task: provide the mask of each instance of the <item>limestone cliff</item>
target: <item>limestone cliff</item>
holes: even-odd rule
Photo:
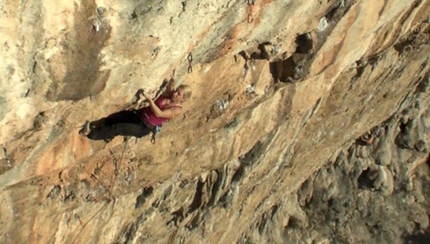
[[[430,104],[430,38],[430,0],[394,0],[382,1],[360,0],[279,1],[271,0],[131,1],[90,0],[63,1],[59,0],[11,1],[1,2],[0,73],[0,143],[2,150],[0,161],[0,204],[1,243],[386,243],[418,242],[429,237],[429,190],[424,186],[429,183]],[[194,96],[186,103],[184,116],[166,123],[154,146],[148,138],[139,139],[118,137],[108,143],[89,140],[78,135],[78,131],[85,120],[95,120],[131,106],[137,89],[144,88],[155,96],[172,74],[178,81],[192,86]]]

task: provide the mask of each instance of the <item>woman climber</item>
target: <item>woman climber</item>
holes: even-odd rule
[[[92,122],[86,121],[79,133],[88,138],[94,140],[100,140],[111,141],[116,135],[127,136],[134,136],[139,138],[147,135],[152,132],[163,123],[178,116],[182,113],[182,108],[181,104],[191,96],[191,90],[189,86],[185,85],[180,85],[175,90],[175,80],[172,78],[167,86],[166,91],[154,101],[148,94],[141,90],[137,93],[138,100],[137,102],[137,109],[125,110],[112,114],[105,118]],[[149,106],[139,109],[138,107],[145,98],[148,102]]]

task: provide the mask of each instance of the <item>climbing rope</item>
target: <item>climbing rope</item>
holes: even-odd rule
[[[72,244],[74,244],[77,239],[80,235],[83,230],[88,224],[88,223],[92,221],[92,219],[96,216],[106,207],[108,203],[105,203],[89,220],[84,224],[82,226],[82,223],[81,223],[82,227],[72,242]]]
[[[113,179],[109,182],[111,183],[109,187],[110,188],[106,188],[100,180],[93,174],[92,173],[91,177],[97,180],[107,191],[111,199],[102,206],[88,221],[83,224],[83,223],[80,218],[79,215],[75,214],[75,219],[76,217],[79,221],[82,227],[72,242],[72,244],[74,244],[77,239],[80,235],[85,227],[112,201],[113,200],[114,204],[116,200],[113,195],[112,190],[116,179],[118,167],[115,163],[115,171]],[[127,148],[128,144],[128,138],[125,142],[124,146],[119,163],[119,166],[120,166],[123,160],[125,152]]]

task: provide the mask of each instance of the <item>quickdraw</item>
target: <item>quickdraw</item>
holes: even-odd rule
[[[362,142],[363,143],[367,145],[369,145],[373,144],[374,140],[374,138],[373,134],[369,133],[369,134],[364,135],[360,137],[360,139]]]
[[[75,220],[76,218],[79,222],[82,227],[84,225],[81,219],[80,220],[80,216],[76,213],[74,214]]]
[[[8,166],[8,167],[12,167],[11,162],[11,161],[7,152],[7,149],[4,145],[3,150],[4,156],[7,162]]]
[[[176,69],[173,69],[171,76],[172,80],[174,78]]]
[[[247,17],[247,23],[252,23],[254,19],[253,18],[252,11],[252,7],[255,3],[255,0],[247,0],[247,4],[249,7],[249,13]]]
[[[247,23],[252,23],[253,22],[253,18],[252,14],[248,14]]]
[[[152,144],[155,144],[156,141],[155,140],[156,135],[161,132],[162,125],[158,125],[154,127],[152,131],[152,133],[151,140],[150,140]]]
[[[190,52],[187,57],[187,58],[189,62],[188,68],[187,72],[190,73],[193,71],[192,64],[193,59],[192,54],[191,52]]]

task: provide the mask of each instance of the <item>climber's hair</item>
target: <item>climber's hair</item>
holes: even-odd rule
[[[184,96],[184,100],[186,100],[191,96],[192,92],[190,86],[183,84],[182,84],[176,88],[177,89],[175,90],[180,89],[183,91]]]

